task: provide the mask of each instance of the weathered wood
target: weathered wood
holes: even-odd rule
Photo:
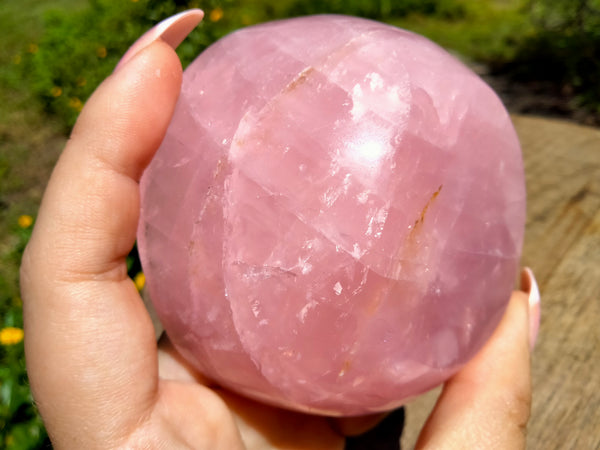
[[[523,147],[528,193],[528,211],[523,264],[533,268],[542,294],[542,320],[538,342],[533,357],[533,407],[528,432],[528,449],[600,449],[600,130],[555,120],[523,116],[513,116],[514,122]],[[408,405],[407,424],[403,440],[403,449],[413,447],[421,427],[437,396],[439,390],[421,397]]]

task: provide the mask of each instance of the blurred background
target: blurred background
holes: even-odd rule
[[[319,13],[339,13],[371,18],[421,33],[442,45],[469,65],[496,89],[511,112],[558,117],[585,125],[600,126],[600,0],[215,0],[197,1],[163,0],[19,0],[0,0],[0,448],[15,449],[41,448],[49,445],[43,426],[32,404],[24,365],[21,303],[18,287],[18,267],[23,250],[30,235],[40,200],[51,170],[84,103],[94,89],[112,70],[125,50],[145,31],[160,20],[186,8],[199,7],[205,11],[205,20],[177,50],[185,66],[203,49],[222,36],[238,28],[274,19]],[[141,290],[145,281],[133,253],[129,260],[131,276]]]

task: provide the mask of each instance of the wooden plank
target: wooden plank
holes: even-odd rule
[[[600,449],[600,212],[583,232],[577,242],[563,258],[553,272],[543,291],[543,313],[538,344],[533,357],[533,377],[534,399],[528,437],[529,449]]]

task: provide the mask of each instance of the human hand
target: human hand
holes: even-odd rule
[[[181,67],[173,49],[201,19],[202,12],[193,10],[164,21],[141,38],[125,56],[113,74],[104,81],[85,106],[47,187],[32,238],[24,255],[21,272],[21,285],[24,303],[26,360],[33,395],[55,448],[104,448],[299,449],[343,449],[346,435],[356,435],[374,426],[382,416],[337,420],[280,410],[248,400],[213,386],[187,366],[166,339],[156,343],[152,323],[131,280],[127,276],[125,258],[134,244],[139,212],[139,178],[163,138],[172,115],[181,85]],[[513,448],[524,445],[523,428],[527,422],[530,402],[529,365],[529,311],[527,294],[515,292],[499,328],[480,354],[447,383],[443,393],[422,434],[419,446],[434,448]],[[532,278],[524,284],[535,300]],[[530,316],[533,323],[539,319],[539,312]]]

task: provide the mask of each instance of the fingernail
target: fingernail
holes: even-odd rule
[[[141,50],[153,42],[159,39],[165,42],[174,49],[182,42],[185,38],[200,22],[204,15],[203,11],[199,9],[190,9],[165,19],[149,30],[130,47],[121,59],[115,68],[115,71],[121,67]]]
[[[533,350],[536,342],[539,330],[541,313],[541,298],[537,282],[531,269],[527,267],[522,270],[521,277],[521,289],[529,295],[529,339],[530,349]]]

